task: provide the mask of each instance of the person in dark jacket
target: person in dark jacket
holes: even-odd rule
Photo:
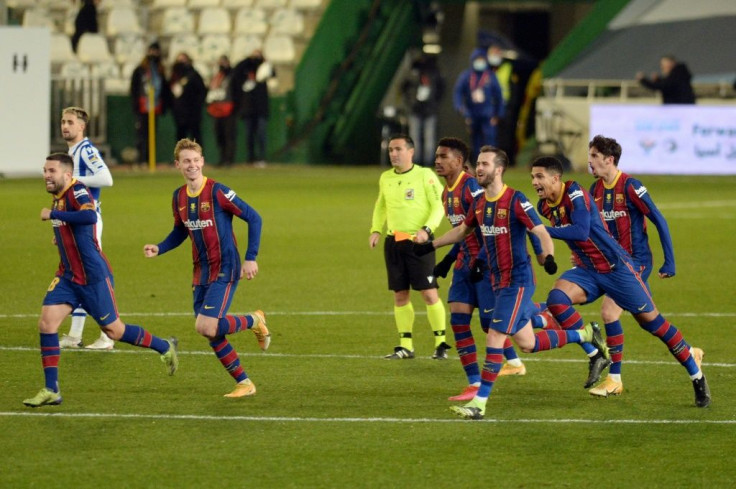
[[[414,61],[410,72],[403,82],[401,87],[405,105],[409,110],[409,132],[416,145],[415,156],[418,162],[424,166],[434,166],[435,152],[437,142],[436,133],[439,103],[443,95],[444,87],[444,81],[438,69],[436,57],[424,55]]]
[[[222,54],[218,61],[218,70],[211,79],[206,101],[208,114],[213,117],[216,140],[219,149],[221,165],[230,165],[234,162],[235,154],[236,115],[234,109],[231,78],[232,70],[228,56]]]
[[[267,123],[269,115],[269,104],[268,81],[276,75],[272,66],[264,58],[261,50],[255,50],[251,55],[237,64],[233,70],[232,79],[234,90],[233,92],[238,113],[245,120],[247,139],[247,154],[248,162],[261,166],[265,164],[267,137]]]
[[[172,96],[172,112],[176,128],[176,140],[187,138],[191,139],[202,145],[201,127],[204,107],[207,91],[205,84],[201,76],[193,66],[191,57],[185,52],[179,52],[176,57],[169,83]]]
[[[695,96],[691,84],[692,75],[688,68],[684,63],[678,62],[674,56],[670,55],[666,55],[661,58],[660,62],[661,74],[652,74],[651,78],[646,78],[642,72],[637,73],[637,80],[644,86],[653,90],[658,90],[662,93],[663,104],[695,104]]]
[[[100,0],[83,0],[82,5],[75,19],[75,31],[71,39],[73,51],[76,53],[78,44],[81,37],[84,33],[98,33],[99,29],[97,13],[97,5]]]

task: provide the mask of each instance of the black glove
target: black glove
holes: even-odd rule
[[[558,268],[553,255],[550,254],[545,257],[544,265],[543,265],[546,272],[550,275],[554,275],[557,271]]]
[[[415,255],[419,256],[423,256],[431,253],[435,251],[432,241],[428,241],[423,243],[413,243],[413,251]]]
[[[446,278],[450,270],[455,262],[456,258],[450,254],[448,254],[434,267],[433,274],[435,277],[439,277]]]
[[[481,260],[474,260],[470,265],[470,271],[469,278],[472,283],[480,282],[483,278],[484,270],[484,262]]]

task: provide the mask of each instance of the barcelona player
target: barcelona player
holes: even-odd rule
[[[653,201],[646,187],[637,179],[621,171],[618,166],[622,150],[620,144],[614,139],[598,135],[589,142],[588,163],[592,173],[596,180],[590,187],[590,193],[611,234],[631,256],[635,267],[645,283],[653,270],[652,252],[649,243],[646,218],[656,226],[664,256],[664,263],[657,272],[661,280],[675,276],[675,261],[673,247],[667,222]],[[623,387],[621,376],[621,363],[623,355],[624,333],[619,320],[623,311],[608,295],[604,295],[601,306],[601,315],[605,325],[606,339],[612,361],[607,378],[599,385],[589,390],[590,394],[603,397],[621,394]],[[691,351],[699,366],[704,352],[698,348],[692,347]]]
[[[78,304],[92,315],[104,333],[113,339],[157,351],[172,376],[178,368],[178,362],[175,338],[165,340],[153,335],[140,326],[123,323],[119,316],[114,294],[113,276],[108,261],[100,249],[95,230],[97,219],[95,202],[88,188],[73,178],[73,160],[67,153],[55,153],[48,156],[45,162],[43,172],[46,190],[54,196],[52,209],[45,208],[41,209],[41,220],[51,221],[54,232],[54,240],[60,254],[60,264],[44,298],[39,325],[41,356],[46,386],[35,396],[23,401],[26,406],[35,407],[60,404],[62,400],[59,385],[58,365],[60,357],[58,330],[63,321]]]
[[[544,156],[533,161],[531,174],[532,185],[540,199],[538,206],[539,212],[551,222],[547,229],[552,238],[564,240],[572,251],[575,266],[561,275],[548,295],[547,304],[559,323],[567,329],[582,326],[582,318],[572,305],[589,303],[606,294],[621,308],[630,312],[642,328],[660,339],[687,371],[693,384],[696,406],[705,407],[710,404],[711,396],[706,379],[691,350],[680,331],[660,314],[653,301],[647,286],[638,272],[630,256],[610,234],[590,194],[575,181],[562,181],[562,163],[554,157]]]
[[[478,227],[482,234],[486,261],[495,296],[495,303],[486,341],[486,353],[480,387],[472,400],[463,406],[454,406],[450,408],[452,412],[466,419],[482,419],[485,413],[486,403],[503,362],[503,345],[510,334],[524,352],[536,352],[561,347],[568,343],[592,342],[602,347],[603,337],[591,323],[582,330],[544,330],[534,334],[530,320],[536,308],[531,299],[535,289],[535,281],[529,254],[526,247],[526,235],[529,230],[540,239],[545,269],[550,275],[556,273],[553,242],[539,218],[533,206],[522,193],[507,186],[503,181],[503,174],[508,166],[508,157],[504,151],[490,146],[483,146],[477,162],[477,181],[484,189],[484,193],[475,200],[463,222],[434,241],[415,245],[415,253],[420,254],[430,252],[436,248],[462,241]]]
[[[191,240],[194,267],[193,286],[193,296],[196,331],[207,339],[217,358],[236,382],[234,390],[224,396],[232,398],[251,396],[256,393],[256,387],[241,365],[238,354],[227,339],[227,335],[249,329],[253,331],[261,349],[265,351],[270,345],[270,336],[263,311],[258,310],[245,315],[229,315],[228,311],[239,282],[244,277],[248,280],[255,278],[258,272],[257,255],[259,250],[262,220],[259,214],[228,187],[203,175],[202,170],[205,163],[201,146],[196,142],[189,139],[180,139],[174,149],[175,164],[187,183],[174,191],[172,202],[174,225],[168,236],[161,243],[144,245],[144,256],[151,258],[165,253],[179,246],[188,236]],[[248,244],[242,265],[232,225],[233,216],[248,223]]]

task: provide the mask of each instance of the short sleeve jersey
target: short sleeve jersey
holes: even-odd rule
[[[86,137],[70,148],[68,154],[74,159],[74,169],[73,176],[76,177],[94,175],[107,168],[106,164],[102,158],[98,149]],[[96,203],[99,206],[101,191],[100,187],[88,187]]]

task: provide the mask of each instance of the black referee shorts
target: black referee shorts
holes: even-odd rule
[[[404,240],[396,242],[394,236],[387,236],[384,242],[384,254],[388,277],[388,288],[393,291],[409,290],[410,288],[416,290],[425,290],[439,287],[433,273],[435,262],[435,252],[420,257],[413,253],[413,242],[409,240]]]

